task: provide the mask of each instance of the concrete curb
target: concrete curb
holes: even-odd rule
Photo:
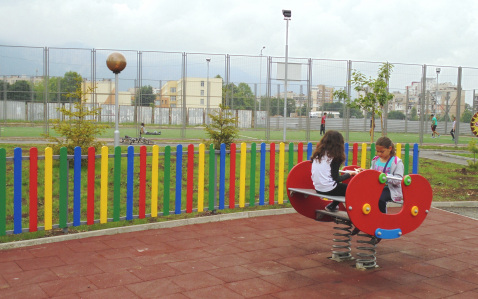
[[[440,155],[441,156],[453,158],[463,160],[475,160],[472,158],[466,157],[454,155],[453,155],[439,152],[435,152],[436,155]]]
[[[243,212],[200,217],[185,219],[160,222],[148,224],[136,225],[100,230],[79,233],[59,236],[12,242],[0,244],[0,250],[4,250],[24,247],[65,241],[74,240],[98,236],[103,236],[124,233],[148,230],[152,229],[169,228],[188,225],[231,220],[267,216],[288,214],[297,212],[292,208],[284,208],[282,209],[275,209],[255,211]]]

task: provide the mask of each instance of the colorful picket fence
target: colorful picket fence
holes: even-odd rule
[[[141,146],[139,154],[134,152],[134,146],[128,146],[126,154],[122,152],[120,147],[116,147],[113,154],[109,154],[108,147],[104,146],[100,154],[100,207],[99,220],[95,218],[95,198],[98,194],[95,188],[96,176],[95,163],[98,157],[94,148],[89,148],[87,155],[83,155],[80,147],[75,148],[74,155],[68,157],[66,148],[61,148],[59,156],[53,156],[51,148],[46,147],[44,156],[38,156],[38,148],[30,148],[29,156],[23,156],[22,148],[14,148],[14,157],[6,157],[6,149],[0,149],[0,235],[13,234],[73,226],[87,225],[139,218],[154,217],[171,214],[170,207],[171,169],[171,156],[176,155],[174,214],[189,213],[216,209],[225,209],[225,200],[228,195],[230,209],[248,206],[266,204],[265,186],[266,182],[266,157],[269,153],[269,193],[267,205],[284,204],[285,170],[286,152],[288,152],[288,172],[297,163],[312,155],[313,144],[309,142],[304,150],[304,143],[298,143],[297,148],[291,142],[287,150],[284,143],[280,143],[277,152],[275,143],[270,143],[268,151],[265,143],[261,143],[258,152],[254,142],[248,151],[246,143],[241,143],[239,153],[234,143],[228,151],[223,143],[219,151],[214,150],[213,145],[206,152],[204,144],[199,144],[197,153],[193,144],[187,146],[187,164],[186,209],[182,211],[183,145],[176,145],[176,152],[171,152],[171,146],[165,146],[164,153],[159,153],[159,147],[154,145],[148,155],[146,146]],[[7,161],[13,161],[13,230],[6,230],[6,180],[7,174],[6,169]],[[29,227],[22,227],[22,162],[29,160],[29,214]],[[38,227],[38,160],[44,160],[44,212],[43,227]],[[59,192],[58,196],[59,206],[59,223],[53,225],[53,159],[59,159]],[[69,162],[72,158],[74,163],[73,180],[73,223],[67,223],[68,215],[68,204]],[[135,159],[139,155],[139,194],[138,199],[139,215],[133,215],[134,194],[133,189],[135,177],[134,168]],[[158,194],[158,157],[164,154],[164,191],[161,199]],[[146,214],[146,171],[151,171],[151,214]],[[114,194],[112,199],[108,199],[108,169],[113,158],[114,178]],[[81,190],[81,159],[87,159],[87,190]],[[208,190],[215,190],[205,199],[205,155],[209,155],[209,180],[207,186]],[[121,187],[121,162],[123,158],[127,158],[126,190]],[[256,163],[257,151],[260,156],[259,171],[259,197],[256,203]],[[413,145],[413,173],[418,173],[418,144]],[[406,143],[404,154],[405,175],[409,173],[409,156],[410,146]],[[236,155],[239,154],[239,185],[238,203],[236,203]],[[87,192],[86,215],[81,214],[81,192]],[[354,143],[352,150],[352,165],[358,165],[358,144]],[[360,166],[365,168],[367,156],[367,145],[363,142]],[[120,217],[120,202],[126,191],[126,216]],[[229,154],[229,190],[226,192],[226,154]],[[113,218],[107,218],[109,200],[113,200]],[[194,186],[195,180],[197,185],[197,208],[193,209]],[[198,152],[198,177],[194,176],[194,157]],[[246,179],[250,180],[250,193],[246,204]],[[219,158],[219,181],[216,180],[216,158]],[[348,164],[349,144],[345,143],[346,165]],[[151,170],[147,170],[147,156],[152,156]],[[158,200],[163,200],[163,211],[158,213]],[[375,144],[371,144],[370,157],[375,157]],[[251,166],[249,175],[245,172],[248,159]],[[278,176],[276,182],[276,156],[278,152]],[[219,184],[219,201],[216,207],[217,193],[215,187]],[[397,155],[401,157],[401,144],[397,144]],[[276,183],[278,194],[275,199]],[[86,221],[81,219],[86,216]]]

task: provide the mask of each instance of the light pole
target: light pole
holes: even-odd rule
[[[291,19],[291,10],[282,10],[282,13],[284,17],[284,20],[286,20],[286,35],[285,56],[285,78],[284,83],[285,81],[284,88],[284,107],[283,128],[283,142],[287,141],[286,140],[286,122],[287,114],[286,116],[287,110],[287,99],[288,69],[288,32],[289,22]]]
[[[121,53],[115,52],[110,54],[107,58],[106,62],[107,66],[115,75],[115,121],[114,142],[114,146],[119,146],[120,133],[119,132],[119,104],[118,89],[119,91],[118,84],[118,75],[126,66],[126,59]]]
[[[265,48],[265,46],[263,46],[260,52],[260,77],[259,94],[259,110],[261,110],[261,96],[262,98],[261,89],[261,83],[262,75],[261,77],[262,63],[262,52]]]
[[[207,64],[207,111],[206,124],[209,125],[210,101],[209,81],[209,63],[211,59],[210,58],[206,58]]]
[[[436,68],[437,79],[436,84],[436,94],[435,99],[436,97],[435,110],[434,108],[435,112],[434,114],[436,115],[436,105],[438,105],[438,77],[440,73],[441,69],[442,68]]]

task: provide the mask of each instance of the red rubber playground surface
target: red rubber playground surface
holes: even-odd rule
[[[82,239],[0,252],[0,298],[175,298],[179,299],[194,298],[361,298],[478,298],[478,221],[432,208],[424,223],[415,231],[397,240],[384,240],[378,246],[378,269],[363,271],[353,268],[354,262],[337,263],[329,260],[334,224],[315,222],[298,214],[292,214],[235,220]],[[352,254],[357,254],[357,244],[354,240]]]

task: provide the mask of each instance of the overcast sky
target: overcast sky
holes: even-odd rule
[[[85,0],[67,1],[63,0],[11,1],[0,0],[0,44],[48,47],[77,47],[84,48],[224,54],[259,55],[262,47],[266,47],[262,54],[266,56],[284,56],[286,23],[283,19],[282,9],[291,9],[292,15],[289,31],[289,56],[301,58],[330,59],[383,62],[388,61],[396,64],[391,83],[396,90],[402,90],[413,81],[419,81],[421,76],[421,66],[404,66],[397,63],[436,65],[428,68],[427,77],[435,77],[435,66],[457,66],[478,67],[477,57],[478,25],[478,1],[468,0],[413,0],[388,1],[384,0],[303,0],[290,1],[264,0],[219,1],[211,0],[192,1],[188,0],[165,1],[161,0]],[[344,86],[346,79],[346,64],[314,63],[313,84],[326,84],[332,86]],[[259,63],[255,60],[238,60],[231,63],[233,80],[258,83],[259,79]],[[154,62],[144,55],[143,65],[148,65],[152,74],[158,74],[160,68],[164,74],[159,79],[177,79],[180,75],[180,55],[174,59],[164,58],[165,63],[155,58],[160,65],[155,70]],[[0,56],[11,64],[3,67],[3,72],[10,74],[32,74],[35,69],[41,68],[41,50],[35,60],[40,66],[31,66],[29,70],[20,69],[21,62],[28,64],[29,60],[24,57],[11,60],[17,50],[13,49],[9,52],[4,51]],[[63,56],[51,55],[50,75],[60,75],[66,70],[77,70],[66,64],[76,65],[70,52]],[[478,70],[464,70],[463,81],[467,102],[471,102],[471,89],[478,89]],[[206,65],[204,56],[188,56],[188,76],[197,74],[204,76]],[[456,68],[442,68],[439,82],[456,82]],[[211,75],[220,74],[224,76],[224,56],[218,60],[213,58],[211,65]],[[376,65],[354,62],[353,67],[373,76],[376,71]],[[124,76],[135,78],[135,55],[132,51]],[[84,50],[84,57],[75,57],[87,72],[89,65],[89,54]],[[107,72],[106,67],[101,63],[97,72]],[[263,61],[262,74],[264,79],[265,60]],[[7,70],[8,67],[16,67],[16,70]],[[174,68],[175,74],[166,67]],[[59,66],[56,74],[54,66]]]
[[[79,0],[75,1],[53,0],[31,1],[21,0],[0,2],[0,44],[13,45],[106,48],[259,55],[262,45],[266,47],[263,55],[284,56],[285,25],[281,9],[292,9],[292,18],[289,31],[289,56],[302,57],[418,63],[478,67],[476,58],[478,36],[477,15],[478,2],[471,0],[396,1],[378,0],[305,0],[295,1],[259,0],[223,1],[203,0],[199,1],[123,0]]]

